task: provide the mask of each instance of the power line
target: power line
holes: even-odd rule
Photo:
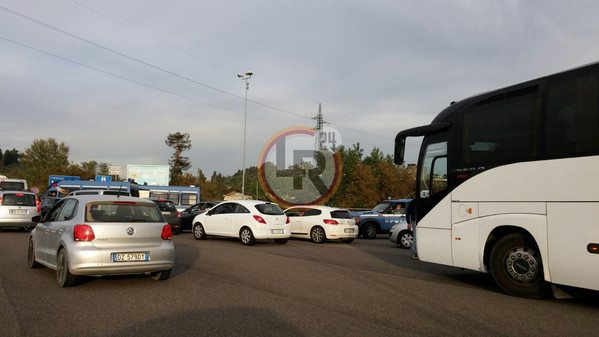
[[[184,95],[145,83],[132,79],[95,67],[83,63],[58,55],[34,47],[0,36],[0,39],[38,52],[59,59],[96,71],[113,77],[133,83],[158,91],[181,98],[204,104],[213,107],[238,114],[242,114],[240,112],[233,110],[214,104],[200,100],[196,98]],[[250,114],[248,115],[256,119],[263,120],[279,124],[288,125],[288,124],[268,119]]]
[[[227,95],[240,99],[244,99],[244,97],[239,96],[176,73],[155,65],[102,45],[62,29],[56,27],[13,10],[4,6],[0,5],[0,9],[6,12],[60,33],[81,41],[114,54],[170,75]],[[151,87],[163,92],[172,94],[184,98],[193,100],[220,108],[224,108],[209,103],[186,97],[179,94],[155,87],[98,69],[58,56],[21,44],[21,45],[44,53],[50,55],[79,64],[83,66],[133,82],[147,87]],[[306,116],[252,100],[248,100],[248,102],[270,109],[286,113],[298,117],[308,119],[313,118]],[[389,139],[384,137],[379,136],[358,130],[331,123],[333,125],[381,139]],[[19,44],[21,43],[10,40],[4,38],[4,40]],[[253,118],[264,119],[254,115]],[[237,113],[239,113],[225,108],[225,110],[231,111]]]

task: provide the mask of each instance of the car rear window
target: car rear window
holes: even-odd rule
[[[120,202],[106,201],[98,201],[96,202],[91,202],[86,205],[86,221],[89,222],[165,222],[164,218],[157,206],[153,203]]]
[[[20,191],[24,191],[25,189],[25,184],[22,182],[17,182],[4,181],[0,182],[0,189],[7,190]]]
[[[317,216],[322,214],[322,211],[319,209],[308,209],[310,210],[306,210],[301,216]]]
[[[283,211],[279,206],[275,204],[266,203],[264,204],[259,204],[255,205],[255,207],[260,213],[268,215],[284,215]]]
[[[336,211],[331,211],[331,214],[332,218],[345,219],[351,219],[353,218],[348,210],[338,210]]]
[[[177,212],[177,210],[175,204],[171,202],[167,201],[155,201],[156,205],[158,206],[161,211],[176,212]]]
[[[106,190],[101,193],[101,194],[106,195],[115,195],[126,196],[130,196],[130,194],[129,192],[114,190]]]
[[[36,206],[36,196],[31,194],[17,193],[3,193],[0,197],[1,205],[6,206]]]

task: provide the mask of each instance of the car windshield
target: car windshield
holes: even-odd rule
[[[6,206],[36,206],[36,199],[35,195],[30,194],[16,193],[5,193],[0,196],[0,204]]]
[[[381,202],[374,207],[372,211],[380,213],[384,212],[389,206],[389,203],[385,202]]]
[[[284,213],[283,211],[278,205],[269,203],[264,203],[266,204],[259,204],[255,205],[255,207],[260,213],[268,215],[283,215]]]
[[[158,208],[155,204],[141,203],[127,203],[108,201],[97,201],[95,202],[91,202],[86,205],[86,222],[163,222],[164,219]]]

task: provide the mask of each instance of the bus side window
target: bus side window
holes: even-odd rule
[[[433,160],[432,169],[432,173],[431,194],[433,195],[443,191],[447,188],[448,184],[447,183],[447,156],[440,156],[442,157],[437,157]]]

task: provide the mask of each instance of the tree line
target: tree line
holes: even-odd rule
[[[394,164],[392,156],[383,154],[376,146],[368,155],[364,156],[364,150],[358,142],[350,147],[341,146],[332,150],[340,155],[343,174],[337,191],[327,203],[335,206],[357,208],[371,208],[381,200],[389,198],[406,198],[414,195],[415,179],[415,170],[411,167],[398,166]],[[94,161],[83,162],[79,164],[68,161],[70,149],[63,141],[59,143],[53,138],[43,139],[35,139],[30,147],[21,152],[14,150],[0,151],[0,174],[13,178],[26,178],[30,186],[37,186],[42,194],[46,190],[49,175],[61,175],[78,176],[83,180],[94,180],[96,175],[108,175],[109,163]],[[187,171],[191,166],[189,158],[182,153],[192,148],[189,134],[177,132],[168,136],[164,143],[175,150],[169,160],[170,172],[170,186],[200,186],[202,200],[222,200],[223,195],[233,190],[241,191],[242,179],[242,169],[229,176],[225,176],[215,171],[209,178],[198,168],[195,174]],[[265,200],[269,198],[258,182],[258,167],[254,166],[246,169],[245,180],[245,192],[253,198]]]

